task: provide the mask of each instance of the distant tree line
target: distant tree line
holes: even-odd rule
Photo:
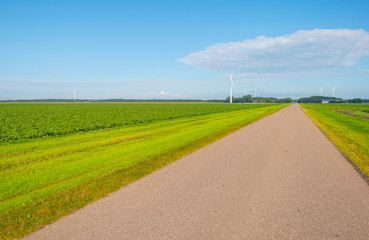
[[[339,99],[334,97],[320,96],[314,96],[302,98],[293,100],[290,98],[280,98],[280,99],[273,97],[253,97],[249,94],[242,97],[233,97],[233,103],[254,103],[252,102],[261,103],[289,103],[293,102],[306,103],[322,103],[322,99],[330,99],[330,103],[369,103],[369,99],[354,98],[349,100]],[[204,100],[198,99],[76,99],[76,102],[222,102],[229,103],[229,96],[225,100],[217,99]],[[18,100],[0,100],[0,102],[74,102],[74,99],[30,99],[28,100],[22,99]]]
[[[363,99],[359,98],[355,98],[353,99],[347,100],[347,103],[363,103]]]
[[[312,96],[310,97],[306,97],[298,99],[298,103],[322,103],[322,99],[337,99],[333,97],[319,96]]]
[[[76,102],[223,102],[223,100],[219,99],[202,100],[200,99],[76,99]],[[74,100],[72,99],[34,99],[26,100],[23,99],[19,100],[0,100],[0,102],[74,102]]]
[[[329,103],[358,103],[369,102],[369,99],[364,99],[364,100],[360,98],[355,98],[347,100],[334,97],[320,96],[310,96],[312,97],[307,97],[301,98],[296,101],[299,103],[322,103],[323,98],[324,99],[328,99],[329,101]]]
[[[250,95],[245,95],[242,97],[232,97],[232,102],[235,103],[252,103],[256,102],[259,103],[291,103],[293,99],[289,98],[283,98],[279,99],[274,97],[257,97],[253,98],[252,95],[248,94]],[[230,101],[230,97],[227,97],[224,102],[227,103],[231,102]]]

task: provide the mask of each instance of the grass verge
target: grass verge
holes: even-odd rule
[[[350,113],[355,115],[367,117],[369,118],[369,113],[364,111],[363,112],[361,111],[355,111]]]
[[[315,124],[330,140],[347,158],[349,158],[359,171],[365,175],[368,182],[369,176],[369,119],[360,118],[333,111],[338,109],[353,110],[368,109],[369,104],[343,104],[345,105],[329,104],[325,105],[319,104],[302,104],[303,110],[307,115]]]
[[[1,239],[19,238],[44,226],[144,176],[226,135],[281,109],[287,105],[273,105],[255,109],[251,109],[193,117],[185,119],[166,121],[141,126],[110,130],[56,138],[32,140],[22,143],[1,145],[0,155],[6,159],[0,163],[1,194],[0,203],[0,225]]]

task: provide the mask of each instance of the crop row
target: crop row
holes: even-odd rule
[[[135,125],[148,123],[162,120],[177,119],[185,117],[215,113],[233,111],[248,108],[256,108],[266,106],[264,105],[240,105],[218,104],[134,104],[96,103],[92,104],[56,103],[41,103],[37,104],[23,103],[8,103],[4,104],[0,104],[0,142],[9,142],[15,140],[52,136],[65,135],[73,133],[91,131],[100,129],[120,127],[127,125]]]

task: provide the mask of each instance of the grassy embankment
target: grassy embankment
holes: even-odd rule
[[[364,112],[369,110],[369,104],[302,104],[303,109],[310,118],[322,131],[340,151],[344,154],[356,165],[358,169],[368,177],[369,177],[369,119],[366,119],[347,115],[343,113],[332,111],[335,110],[360,110]]]
[[[287,105],[266,105],[258,108],[251,107],[241,110],[197,116],[171,120],[165,120],[145,125],[103,130],[98,131],[59,137],[31,139],[0,144],[0,151],[1,160],[0,165],[0,230],[2,239],[9,239],[22,236],[58,219],[117,189],[134,181],[185,155],[198,149],[246,125],[270,114]]]
[[[355,115],[367,117],[369,118],[369,112],[361,111],[355,111],[350,113]]]

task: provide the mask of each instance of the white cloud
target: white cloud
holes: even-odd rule
[[[318,71],[353,66],[357,63],[360,58],[369,55],[369,33],[363,30],[337,29],[316,29],[314,30],[304,30],[298,31],[292,34],[271,38],[260,36],[254,39],[247,39],[241,42],[220,43],[206,48],[204,51],[196,52],[178,60],[179,62],[213,71],[229,72],[234,71],[238,73],[279,73],[309,71]]]
[[[157,95],[162,96],[176,97],[181,96],[179,94],[175,94],[166,92],[162,90],[163,91],[159,91],[161,92]]]

